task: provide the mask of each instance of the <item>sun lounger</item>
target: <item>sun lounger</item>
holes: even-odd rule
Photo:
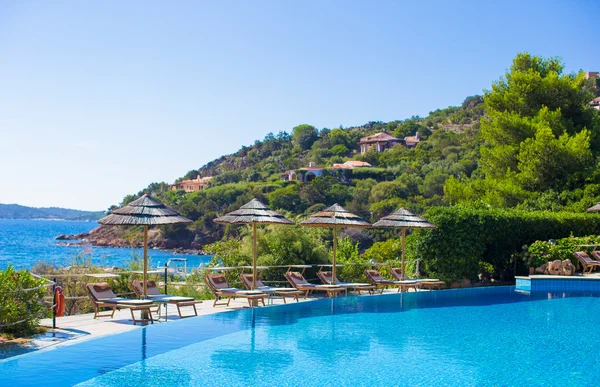
[[[575,252],[573,253],[574,255],[582,265],[583,267],[583,274],[588,274],[592,272],[596,267],[600,267],[600,262],[591,259],[587,253],[582,251],[578,251],[580,252]]]
[[[438,279],[419,279],[411,278],[404,276],[403,279],[402,272],[402,268],[392,268],[391,271],[392,276],[398,280],[406,279],[405,280],[417,281],[421,288],[426,288],[430,290],[436,289],[440,290],[442,286],[446,284]]]
[[[111,288],[107,283],[93,283],[86,285],[86,288],[95,310],[94,319],[100,317],[108,317],[108,314],[102,315],[100,313],[100,308],[110,308],[113,310],[109,317],[113,318],[116,309],[130,309],[134,325],[139,321],[149,321],[153,323],[151,308],[154,303],[150,300],[142,300],[118,297],[114,293]],[[150,319],[144,319],[136,320],[134,313],[134,311],[147,311]]]
[[[362,291],[366,291],[370,294],[374,294],[373,293],[376,289],[376,287],[367,283],[360,283],[342,282],[336,277],[334,283],[332,280],[332,271],[323,271],[321,270],[317,272],[317,276],[323,284],[332,284],[341,286],[348,289],[352,289],[360,295]]]
[[[413,288],[416,290],[419,285],[417,281],[411,280],[387,280],[383,279],[379,273],[375,270],[365,270],[365,274],[372,284],[379,288],[397,287],[399,292]]]
[[[205,277],[205,281],[215,298],[213,306],[221,305],[225,305],[229,306],[231,299],[235,299],[237,297],[247,299],[250,307],[253,307],[253,302],[257,303],[261,301],[265,307],[265,303],[264,299],[269,296],[260,290],[243,290],[236,288],[230,287],[224,275],[220,274],[214,274],[208,273]],[[226,299],[227,303],[217,304],[221,299]]]
[[[276,295],[281,297],[284,303],[286,303],[286,297],[291,297],[298,302],[299,300],[299,296],[301,296],[305,293],[294,288],[286,288],[266,286],[258,277],[256,280],[256,289],[269,295]],[[252,290],[253,275],[248,273],[242,273],[240,276],[241,281],[248,290]]]
[[[300,272],[287,271],[284,275],[285,277],[292,286],[298,290],[305,292],[305,298],[314,291],[321,291],[326,293],[328,297],[335,297],[340,293],[345,291],[345,288],[337,285],[318,285],[309,283],[303,276]]]
[[[596,251],[596,250],[591,252],[592,258],[597,261],[600,262],[600,251]]]
[[[173,296],[161,293],[155,281],[149,280],[147,282],[147,297],[151,300],[157,300],[162,303],[174,304],[177,308],[178,312],[180,318],[188,317],[192,317],[191,315],[187,316],[183,316],[181,312],[181,307],[192,306],[194,311],[194,315],[197,316],[196,304],[203,303],[199,300],[196,300],[192,297]],[[132,283],[132,288],[138,297],[143,297],[143,281],[139,280],[134,280]]]

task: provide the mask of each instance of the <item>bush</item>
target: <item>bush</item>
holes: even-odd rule
[[[357,180],[360,179],[366,179],[371,178],[380,181],[393,180],[395,177],[393,171],[382,168],[370,168],[365,167],[361,168],[350,169],[345,171],[349,179]]]
[[[422,258],[427,272],[446,281],[461,280],[465,277],[475,281],[478,277],[481,262],[493,265],[495,275],[501,279],[510,278],[520,271],[525,272],[525,265],[518,266],[514,254],[522,251],[522,246],[530,244],[537,240],[557,239],[575,235],[583,236],[592,233],[600,233],[600,222],[595,214],[581,214],[561,212],[526,212],[514,210],[488,209],[476,209],[457,205],[456,207],[434,207],[424,216],[432,223],[436,225],[438,229],[417,231],[408,237],[411,256]]]
[[[579,262],[574,258],[573,253],[576,251],[586,251],[589,249],[579,246],[596,244],[600,243],[600,236],[592,235],[593,236],[577,237],[571,236],[567,238],[563,238],[555,241],[534,241],[530,246],[524,245],[522,253],[520,254],[523,261],[527,267],[538,267],[548,262],[556,260],[564,260],[569,259],[574,265],[579,266]]]
[[[32,276],[27,270],[15,271],[11,264],[5,271],[0,271],[0,329],[6,326],[3,331],[11,334],[22,335],[31,333],[37,328],[40,318],[45,314],[46,308],[44,304],[44,297],[47,291],[47,287],[41,287],[46,284],[45,280]],[[36,289],[28,291],[17,291],[24,289]]]

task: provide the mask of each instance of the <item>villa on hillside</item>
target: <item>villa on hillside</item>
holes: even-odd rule
[[[585,79],[595,79],[600,77],[600,72],[586,72],[585,75]]]
[[[416,147],[421,140],[419,132],[416,132],[415,136],[408,136],[404,138],[404,141],[407,148],[412,148]]]
[[[595,109],[600,110],[600,97],[596,97],[598,98],[594,98],[590,103],[589,106]]]
[[[183,190],[186,192],[194,192],[199,191],[207,187],[209,182],[212,180],[213,176],[206,177],[202,177],[198,176],[196,179],[188,180],[183,180],[172,185],[172,190]]]
[[[314,178],[322,176],[325,169],[324,167],[317,167],[315,162],[310,162],[308,167],[304,167],[299,169],[297,174],[295,170],[289,170],[283,173],[282,177],[284,181],[292,181],[296,180],[302,182],[311,182]]]
[[[381,132],[373,135],[361,138],[359,142],[360,149],[361,155],[372,149],[378,152],[382,152],[386,149],[388,149],[400,142],[400,140],[386,133]]]
[[[308,183],[317,177],[323,176],[325,170],[347,169],[364,168],[371,167],[371,164],[362,161],[354,160],[349,160],[342,164],[334,164],[330,167],[318,167],[315,162],[310,162],[308,167],[304,167],[297,170],[289,170],[282,173],[282,181],[296,181]]]

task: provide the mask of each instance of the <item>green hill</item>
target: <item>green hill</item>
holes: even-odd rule
[[[237,208],[254,197],[298,220],[336,202],[371,222],[401,206],[423,215],[430,207],[463,204],[478,207],[514,208],[524,210],[583,211],[600,197],[600,178],[598,158],[600,154],[600,113],[587,105],[593,97],[582,73],[564,74],[562,62],[555,58],[546,59],[520,53],[506,74],[483,96],[467,97],[461,105],[433,111],[427,116],[387,122],[373,121],[360,126],[318,129],[310,125],[300,125],[287,132],[272,133],[233,154],[221,157],[185,174],[179,180],[213,175],[209,188],[196,192],[173,191],[168,183],[153,183],[137,194],[126,196],[121,206],[144,193],[151,193],[195,222],[189,227],[163,227],[163,237],[206,244],[223,238],[224,228],[213,223],[215,217]],[[309,182],[283,181],[281,173],[308,166],[310,162],[322,167],[328,167],[348,160],[358,160],[370,163],[373,167],[348,170],[326,170],[323,175]],[[380,132],[397,137],[400,143],[382,152],[370,151],[361,155],[359,147],[360,138]],[[409,148],[402,143],[405,137],[414,136],[418,131],[422,140],[415,148]],[[374,230],[367,244],[379,237]]]

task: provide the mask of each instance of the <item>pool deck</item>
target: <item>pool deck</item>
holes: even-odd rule
[[[39,350],[43,348],[64,346],[79,343],[83,341],[139,329],[153,324],[147,323],[133,325],[131,314],[127,308],[115,312],[114,318],[106,317],[101,317],[94,319],[94,313],[83,314],[61,317],[56,319],[56,329],[52,329],[52,318],[41,319],[39,326],[49,328],[47,332],[40,334],[28,339],[20,340],[14,344],[19,348],[9,345],[6,350],[13,350],[13,354],[6,352],[3,357],[0,353],[0,360],[15,355]],[[213,298],[196,305],[198,316],[248,309],[248,302],[244,299],[232,299],[229,306],[219,306],[213,307]],[[154,324],[170,324],[182,319],[180,318],[174,305],[169,305],[167,322],[162,315],[159,320],[155,320]],[[274,297],[267,302],[267,307],[275,307],[284,304],[282,298]],[[182,307],[183,316],[193,315],[185,318],[194,318],[192,307]],[[299,302],[309,302],[324,298],[318,295],[314,295],[304,299],[300,299]],[[383,294],[397,293],[397,289],[386,289]],[[140,317],[140,311],[135,311],[136,318]],[[364,294],[360,297],[369,297],[377,295],[370,295]],[[297,303],[288,298],[287,303]],[[4,350],[0,345],[0,352]],[[157,318],[154,312],[152,317]]]
[[[54,331],[63,335],[54,341],[48,340],[41,342],[34,342],[32,350],[41,349],[46,347],[68,345],[95,338],[139,329],[150,324],[133,324],[130,311],[126,309],[115,311],[114,318],[106,317],[101,317],[94,319],[94,313],[90,313],[56,318],[57,329],[52,331],[52,318],[40,320],[40,326],[50,328],[50,332]],[[248,308],[248,302],[244,299],[231,300],[230,306],[219,306],[213,307],[213,300],[206,300],[196,305],[198,316],[220,313]],[[169,305],[168,310],[168,321],[164,321],[164,314],[159,321],[155,321],[154,324],[162,324],[175,322],[181,320],[174,305]],[[284,304],[281,298],[273,298],[267,304],[267,308]],[[183,316],[191,315],[194,319],[192,307],[181,307]],[[299,299],[299,302],[310,302],[320,298]],[[135,314],[137,319],[140,312],[136,310]],[[295,302],[288,299],[287,303]],[[154,319],[158,317],[153,313]]]

